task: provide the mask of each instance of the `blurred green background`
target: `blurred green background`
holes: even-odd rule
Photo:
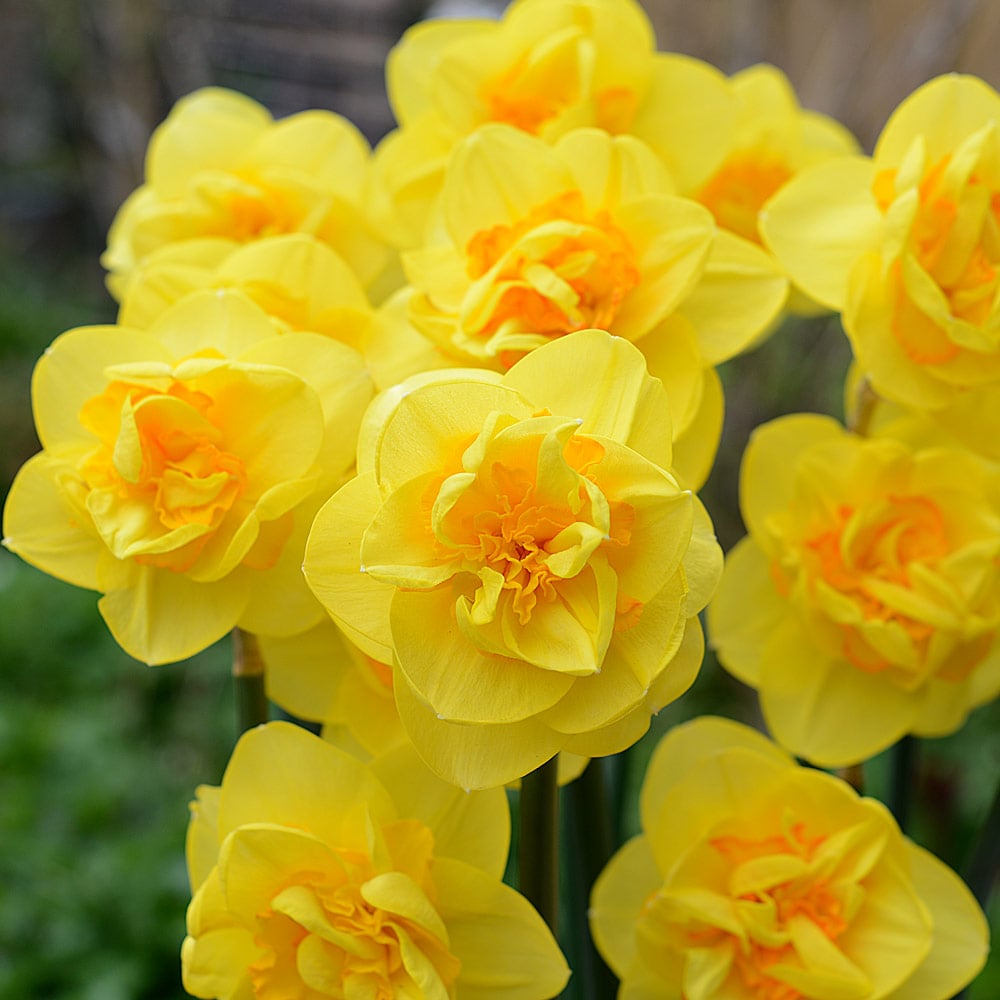
[[[236,726],[225,642],[184,664],[151,669],[130,660],[112,641],[96,612],[96,596],[50,579],[0,550],[0,998],[150,1000],[181,996],[178,953],[188,892],[182,851],[188,803],[198,783],[218,783],[234,739]],[[328,107],[350,116],[374,142],[392,125],[381,76],[385,53],[404,28],[422,15],[425,4],[395,0],[152,0],[0,0],[0,268],[0,496],[5,494],[17,469],[38,447],[31,424],[29,388],[32,364],[56,335],[74,326],[114,321],[114,305],[104,291],[98,259],[110,219],[123,198],[139,183],[148,133],[180,95],[209,82],[238,87],[282,115],[308,107]],[[662,47],[690,52],[730,72],[764,59],[786,69],[806,105],[833,113],[855,130],[868,149],[892,107],[924,79],[951,68],[977,72],[997,86],[1000,5],[988,2],[766,0],[648,1]],[[726,366],[727,420],[722,452],[704,496],[726,548],[743,534],[735,498],[739,458],[751,427],[780,413],[816,409],[837,414],[849,350],[835,320],[789,323],[757,351]],[[960,869],[1000,774],[1000,706],[981,708],[955,737],[922,743],[913,836]],[[709,658],[693,690],[654,721],[652,733],[633,750],[626,773],[633,798],[655,740],[671,723],[709,711],[754,721],[754,699]],[[994,959],[969,993],[970,1000],[1000,997],[1000,960]],[[875,794],[886,785],[886,761],[880,757],[867,770]],[[990,924],[1000,931],[1000,902],[993,902]]]

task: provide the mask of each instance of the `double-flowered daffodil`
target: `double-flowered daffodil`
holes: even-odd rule
[[[900,433],[864,439],[848,432],[830,418],[796,414],[762,426],[751,437],[741,471],[741,507],[749,534],[730,554],[716,600],[709,610],[710,635],[722,663],[740,679],[759,689],[764,717],[776,739],[796,754],[825,766],[846,766],[876,754],[907,733],[942,735],[959,727],[970,709],[994,697],[1000,687],[1000,468],[955,445],[922,446]]]
[[[705,182],[725,154],[718,138],[733,126],[737,103],[719,70],[689,57],[656,52],[652,26],[636,0],[514,0],[501,19],[431,20],[412,27],[387,59],[387,91],[399,125],[376,149],[372,187],[374,212],[387,239],[400,246],[415,246],[424,240],[428,213],[440,191],[445,162],[455,143],[485,124],[502,123],[551,143],[570,130],[590,126],[614,135],[632,133],[651,145],[685,188]]]
[[[545,1000],[559,993],[570,974],[558,947],[541,918],[524,898],[501,882],[509,842],[509,815],[502,789],[470,794],[438,780],[407,746],[365,765],[298,727],[275,722],[245,734],[237,746],[219,787],[200,787],[188,832],[187,855],[193,898],[187,914],[188,934],[182,949],[183,985],[194,997],[223,1000],[341,1000],[354,997],[373,1000]]]
[[[609,754],[630,745],[647,728],[650,714],[687,689],[701,664],[702,640],[697,614],[715,590],[722,559],[706,511],[671,475],[670,407],[662,384],[647,374],[642,357],[629,343],[597,330],[577,332],[529,354],[505,375],[468,369],[417,377],[375,401],[364,421],[359,447],[358,474],[320,510],[309,538],[305,568],[310,585],[336,621],[366,653],[395,665],[395,696],[404,725],[421,754],[440,774],[465,787],[496,785],[521,776],[564,749],[586,756]]]
[[[870,158],[839,158],[806,170],[787,185],[768,205],[763,222],[763,235],[797,285],[821,303],[840,311],[857,359],[878,394],[924,410],[946,407],[966,390],[1000,381],[1000,96],[984,82],[972,77],[952,75],[935,79],[914,92],[893,112]]]
[[[380,277],[389,255],[367,223],[364,207],[370,152],[367,142],[349,121],[331,112],[311,109],[276,122],[264,107],[242,94],[219,88],[204,88],[182,98],[152,135],[146,155],[145,182],[122,205],[110,229],[103,265],[109,270],[108,287],[119,300],[126,293],[134,268],[162,246],[208,238],[231,248],[268,236],[298,232],[309,233],[334,248],[367,284]]]
[[[404,267],[411,286],[410,317],[415,327],[447,353],[470,364],[504,370],[525,353],[575,330],[600,327],[637,344],[651,371],[670,388],[674,433],[680,444],[677,467],[695,488],[708,473],[721,426],[722,404],[718,378],[710,367],[736,354],[764,330],[784,303],[788,283],[761,248],[716,227],[710,212],[692,200],[675,196],[671,179],[648,147],[631,136],[614,137],[594,129],[571,131],[552,145],[505,125],[486,125],[461,143],[449,161],[442,195],[440,224],[425,246],[404,254]]]
[[[24,465],[12,486],[4,513],[4,543],[27,561],[66,581],[104,593],[98,607],[118,641],[128,653],[151,664],[177,660],[194,654],[237,626],[256,633],[290,634],[313,626],[323,615],[301,577],[302,552],[313,513],[352,469],[358,426],[374,390],[360,354],[340,342],[314,333],[285,333],[242,294],[197,292],[166,311],[145,330],[120,326],[78,328],[57,339],[36,366],[32,388],[36,427],[44,450]]]
[[[949,1000],[982,968],[988,948],[986,921],[970,892],[948,866],[904,837],[882,803],[860,797],[848,784],[828,774],[799,765],[753,729],[723,719],[704,717],[673,729],[659,745],[649,765],[640,800],[643,833],[626,844],[601,874],[592,895],[591,920],[597,945],[621,980],[621,1000],[905,1000]]]

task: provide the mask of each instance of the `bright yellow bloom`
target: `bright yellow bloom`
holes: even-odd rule
[[[762,64],[750,67],[734,75],[729,82],[737,102],[738,114],[735,126],[730,133],[720,132],[718,137],[726,152],[723,161],[705,183],[694,189],[681,191],[708,207],[721,227],[755,244],[761,244],[758,215],[770,198],[792,178],[811,165],[839,156],[851,155],[857,151],[857,142],[843,126],[828,116],[801,108],[787,77],[776,67]],[[800,294],[793,294],[790,306],[794,311],[810,311],[816,305]],[[676,155],[681,157],[698,155],[700,150],[681,144]],[[695,176],[701,175],[692,165],[685,173]]]
[[[848,784],[828,774],[799,766],[756,731],[721,718],[703,717],[672,730],[659,745],[649,765],[640,800],[643,831],[616,854],[595,883],[590,920],[599,949],[622,980],[619,997],[647,1000],[926,1000],[948,1000],[978,973],[989,949],[986,919],[966,886],[945,864],[904,837],[883,804],[859,796]]]
[[[353,124],[331,112],[312,109],[275,122],[265,108],[242,94],[218,88],[204,88],[182,98],[152,135],[146,157],[146,181],[124,202],[111,227],[103,264],[109,270],[108,287],[121,300],[135,267],[161,246],[211,237],[237,245],[275,234],[306,232],[327,243],[345,259],[366,284],[380,276],[389,254],[368,226],[363,206],[371,150]]]
[[[182,949],[183,982],[188,992],[200,998],[276,1000],[358,997],[373,1000],[458,1000],[494,997],[498,1000],[544,1000],[559,993],[570,972],[549,930],[527,901],[501,882],[509,840],[509,816],[503,790],[469,794],[437,780],[407,747],[365,765],[298,727],[273,722],[242,736],[219,787],[200,787],[188,832],[187,855],[193,898],[187,913],[188,935]]]
[[[891,437],[859,438],[824,416],[794,415],[757,428],[746,451],[741,476],[741,507],[749,535],[730,552],[718,594],[709,611],[710,636],[722,663],[740,679],[759,689],[764,717],[776,739],[794,753],[825,766],[846,766],[876,754],[907,733],[941,735],[957,729],[972,708],[992,698],[1000,688],[1000,468],[958,447],[924,447]]]
[[[395,696],[404,726],[423,757],[441,774],[466,788],[495,785],[520,777],[563,749],[587,756],[609,754],[630,745],[648,727],[649,715],[687,689],[701,664],[702,640],[696,613],[707,603],[719,576],[721,556],[707,514],[691,492],[681,489],[670,472],[669,402],[661,384],[648,376],[640,354],[626,342],[597,330],[578,332],[531,353],[505,374],[468,370],[416,378],[375,402],[361,431],[357,478],[339,491],[318,513],[307,547],[305,571],[313,590],[337,622],[365,653],[395,664]]]
[[[633,0],[515,0],[500,20],[428,21],[411,28],[387,59],[387,88],[400,128],[385,139],[376,150],[372,185],[376,213],[386,237],[402,247],[423,242],[428,211],[439,191],[444,164],[454,144],[486,123],[503,123],[552,143],[573,128],[595,127],[612,134],[634,134],[650,145],[685,188],[702,183],[717,166],[722,155],[717,136],[729,130],[735,118],[735,103],[723,75],[711,66],[681,55],[656,53],[652,29],[642,7]]]
[[[239,292],[191,294],[144,330],[115,326],[80,328],[60,336],[37,364],[32,387],[36,426],[44,450],[25,464],[12,485],[4,515],[5,544],[27,561],[66,581],[104,593],[98,607],[122,648],[145,663],[162,663],[193,655],[236,626],[258,633],[287,634],[313,626],[323,614],[300,577],[304,539],[316,508],[351,470],[358,426],[373,389],[360,354],[334,340],[309,333],[285,333]]]
[[[437,241],[404,255],[404,267],[414,290],[409,312],[414,325],[445,352],[472,364],[504,370],[525,353],[577,329],[602,328],[635,343],[643,351],[652,374],[663,379],[670,390],[675,434],[685,454],[676,464],[688,483],[698,487],[710,468],[721,424],[722,402],[718,379],[710,367],[734,355],[766,328],[784,303],[788,283],[762,249],[717,228],[705,207],[672,194],[672,182],[650,149],[629,136],[614,138],[596,130],[572,131],[551,145],[506,125],[486,125],[456,148],[445,177]]]
[[[840,311],[856,356],[878,394],[918,408],[935,409],[948,405],[965,389],[1000,381],[1000,137],[1000,95],[977,78],[949,75],[931,81],[912,94],[894,111],[877,143],[873,158],[842,158],[810,169],[788,184],[770,203],[762,227],[765,238],[796,283],[817,300]]]

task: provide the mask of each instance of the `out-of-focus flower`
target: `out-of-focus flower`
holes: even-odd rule
[[[847,783],[817,770],[801,767],[754,730],[723,719],[704,717],[671,730],[653,755],[641,794],[642,833],[619,850],[596,882],[590,918],[598,947],[622,981],[619,997],[649,1000],[873,1000],[947,1000],[971,980],[985,962],[989,939],[985,918],[966,886],[945,864],[904,837],[882,803],[860,797]]]
[[[626,342],[598,330],[578,332],[529,354],[505,375],[469,370],[416,378],[376,401],[365,420],[359,444],[358,474],[319,511],[307,548],[305,570],[312,589],[340,626],[370,656],[395,663],[395,695],[404,726],[423,756],[440,774],[465,787],[496,785],[523,775],[564,748],[587,757],[611,753],[630,745],[648,727],[649,715],[687,689],[701,662],[702,640],[696,613],[708,602],[719,575],[721,555],[703,506],[670,475],[669,403],[661,383],[648,376],[641,355]]]
[[[373,174],[373,211],[386,238],[403,247],[423,243],[428,212],[439,192],[446,159],[456,142],[487,123],[503,123],[552,143],[572,129],[594,126],[611,134],[634,134],[650,145],[686,190],[706,181],[721,160],[719,134],[729,132],[737,110],[724,76],[715,68],[686,56],[657,53],[651,26],[641,6],[633,0],[515,0],[500,20],[428,21],[411,28],[387,59],[387,90],[400,127],[383,141],[376,151]]]
[[[187,855],[193,898],[187,913],[188,934],[182,949],[183,981],[189,993],[202,998],[256,997],[265,1000],[344,998],[436,1000],[493,997],[503,1000],[545,1000],[559,992],[570,974],[550,931],[527,901],[501,882],[509,840],[509,818],[503,790],[469,794],[435,779],[407,746],[367,766],[299,728],[274,722],[242,736],[219,787],[200,787],[188,832]]]
[[[635,138],[611,136],[593,129],[570,132],[552,145],[505,125],[485,126],[458,146],[449,163],[443,189],[441,223],[432,242],[404,255],[404,266],[413,289],[409,312],[414,325],[445,352],[473,364],[504,370],[527,352],[575,330],[599,327],[635,343],[644,353],[651,373],[663,379],[670,391],[675,438],[683,443],[676,464],[686,481],[697,488],[708,473],[721,426],[722,402],[718,379],[710,367],[734,355],[766,328],[784,303],[788,284],[768,255],[758,247],[717,228],[708,210],[693,201],[672,195],[672,183],[654,154]]]
[[[816,300],[843,313],[844,325],[858,361],[879,394],[917,408],[936,409],[951,404],[964,389],[1000,381],[1000,213],[1000,149],[997,128],[1000,117],[1000,94],[974,77],[951,75],[935,79],[917,90],[896,109],[878,140],[873,158],[844,158],[823,163],[797,176],[769,204],[761,227],[766,240],[797,285]]]
[[[766,424],[755,432],[745,454],[741,476],[741,508],[750,534],[730,552],[719,591],[709,611],[710,636],[722,663],[736,676],[759,690],[764,717],[775,738],[794,753],[822,765],[845,766],[874,755],[905,734],[941,735],[957,729],[972,708],[994,697],[1000,687],[1000,571],[1000,469],[959,447],[923,447],[899,437],[859,438],[825,416],[795,415]]]
[[[698,189],[681,191],[708,207],[720,226],[753,243],[760,245],[759,214],[768,200],[793,177],[809,166],[836,157],[857,153],[857,142],[847,129],[828,116],[802,108],[786,76],[773,65],[755,65],[735,74],[729,82],[737,102],[738,114],[734,129],[730,133],[719,132],[719,141],[727,149],[722,163]],[[792,296],[790,307],[797,311],[810,311],[810,301],[800,294]],[[698,148],[689,149],[682,143],[676,154],[681,157],[700,154]],[[692,167],[684,172],[696,177],[703,172]]]
[[[256,633],[287,634],[315,625],[323,614],[300,577],[301,554],[314,511],[351,471],[358,426],[373,389],[360,355],[342,343],[315,334],[285,333],[239,292],[196,293],[162,314],[147,330],[111,326],[74,329],[57,339],[37,365],[32,386],[36,427],[44,450],[23,466],[12,486],[4,514],[4,543],[30,563],[59,578],[104,593],[98,607],[119,643],[132,655],[151,664],[189,657],[237,626]]]
[[[162,246],[208,237],[239,244],[278,234],[305,232],[328,244],[348,262],[366,285],[380,276],[390,255],[369,226],[363,208],[370,154],[368,144],[353,125],[336,113],[318,110],[305,111],[276,122],[264,107],[242,94],[218,88],[204,88],[182,98],[152,135],[147,153],[145,182],[125,201],[112,224],[102,262],[109,272],[108,287],[121,300],[136,266]]]

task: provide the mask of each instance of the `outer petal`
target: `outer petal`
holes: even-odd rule
[[[435,857],[456,859],[488,873],[498,880],[503,876],[510,840],[510,816],[505,790],[497,788],[470,793],[442,780],[427,769],[412,746],[407,744],[380,756],[372,762],[372,770],[391,796],[400,816],[420,820],[433,832]]]
[[[74,488],[81,489],[73,467],[42,452],[30,459],[18,472],[8,494],[3,513],[3,544],[26,561],[52,575],[81,587],[93,590],[101,590],[98,567],[106,548],[92,527],[86,523],[87,514],[83,503],[73,503]]]
[[[648,896],[663,883],[647,839],[642,835],[629,841],[613,856],[596,881],[592,890],[589,914],[591,930],[600,953],[619,977],[623,978],[636,957],[635,928],[636,921]]]
[[[441,720],[429,706],[423,703],[403,677],[395,685],[396,702],[405,728],[423,758],[434,771],[447,781],[466,789],[487,788],[505,784],[530,772],[561,750],[565,739],[535,719],[503,725],[465,725]]]
[[[368,814],[379,824],[396,819],[395,808],[384,788],[362,763],[301,728],[288,723],[273,722],[246,732],[237,743],[223,778],[219,814],[219,829],[221,838],[242,826],[257,824],[295,824],[298,831],[307,831],[321,843],[348,846],[363,844]]]
[[[440,858],[435,860],[434,880],[438,895],[438,909],[449,931],[450,949],[463,963],[456,985],[458,995],[469,1000],[534,1000],[558,995],[569,979],[569,970],[555,940],[543,921],[527,900],[504,884],[461,862]]]
[[[373,474],[355,477],[343,487],[318,511],[307,541],[303,570],[310,588],[319,600],[352,641],[374,658],[386,663],[392,659],[392,641],[389,629],[389,608],[395,588],[372,579],[363,572],[360,553],[363,533],[378,509],[380,498]]]
[[[930,952],[906,982],[888,996],[885,1000],[934,1000],[955,995],[977,975],[985,963],[989,948],[989,930],[983,913],[968,888],[954,872],[926,850],[908,841],[906,847],[911,875],[921,899],[926,903],[933,917],[933,938]]]
[[[912,729],[919,704],[911,695],[882,677],[865,673],[846,661],[824,659],[803,625],[794,620],[787,620],[772,635],[763,652],[760,676],[760,696],[764,716],[777,741],[795,749],[797,754],[823,767],[849,766],[872,756],[891,745]]]
[[[848,277],[853,264],[861,254],[876,247],[880,238],[882,219],[871,190],[876,172],[872,162],[864,158],[852,157],[826,161],[798,174],[769,201],[760,215],[759,226],[764,240],[794,282],[810,296],[831,309],[841,310],[845,302]]]
[[[100,612],[115,638],[125,651],[140,661],[153,665],[181,660],[191,656],[220,639],[235,627],[247,603],[250,584],[249,577],[231,577],[214,583],[197,583],[182,575],[150,567],[139,567],[133,585],[127,589],[110,591],[97,602]]]

